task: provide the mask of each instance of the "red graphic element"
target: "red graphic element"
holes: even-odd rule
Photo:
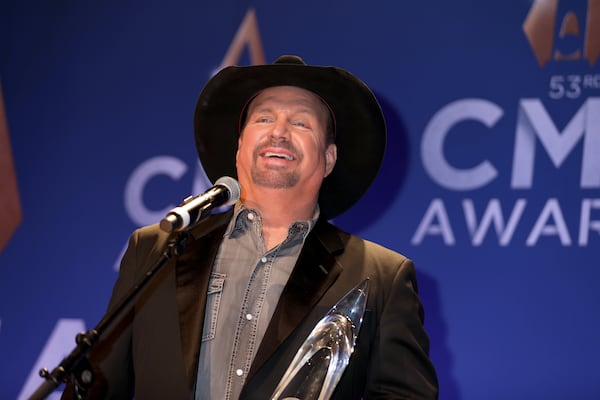
[[[13,160],[8,133],[1,86],[0,87],[0,222],[0,251],[1,253],[14,233],[21,221],[22,215]]]
[[[221,64],[221,68],[237,64],[241,56],[244,49],[244,45],[247,44],[249,48],[250,60],[253,65],[266,63],[264,52],[259,32],[257,19],[254,10],[250,8],[247,12],[234,37]]]
[[[581,48],[567,53],[561,51],[555,42],[558,5],[558,0],[535,0],[523,24],[523,29],[540,66],[544,67],[550,60],[561,61],[572,61],[581,60],[582,54]],[[585,37],[582,39],[583,57],[593,66],[600,56],[600,0],[588,0]],[[561,40],[572,36],[581,39],[580,22],[574,12],[568,10],[562,18],[559,31],[557,36]]]
[[[589,0],[588,7],[588,11],[586,25],[586,42],[584,52],[584,56],[590,63],[590,65],[594,65],[600,56],[600,0]]]

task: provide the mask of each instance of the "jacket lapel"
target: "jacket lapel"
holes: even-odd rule
[[[285,287],[255,357],[248,375],[247,381],[251,379],[257,371],[273,354],[281,344],[310,311],[336,279],[342,268],[336,261],[334,254],[343,249],[343,243],[334,228],[324,221],[319,220],[313,230],[307,238],[297,262]]]
[[[180,335],[185,371],[191,389],[195,382],[205,310],[207,289],[213,263],[228,221],[232,214],[232,210],[207,219],[189,232],[188,242],[184,252],[177,260],[176,267],[176,298],[179,315]]]

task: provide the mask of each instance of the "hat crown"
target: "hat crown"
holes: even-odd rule
[[[283,55],[279,57],[274,61],[274,64],[289,64],[302,65],[306,65],[306,64],[302,58],[298,56],[294,55]]]

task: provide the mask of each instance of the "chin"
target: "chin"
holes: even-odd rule
[[[272,171],[260,172],[253,171],[252,176],[252,181],[255,185],[275,189],[288,189],[294,187],[298,184],[299,180],[299,175],[295,173],[284,173]]]

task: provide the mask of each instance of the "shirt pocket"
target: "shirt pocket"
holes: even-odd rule
[[[226,274],[218,273],[211,273],[207,295],[206,310],[203,328],[202,341],[212,340],[215,336],[221,298],[225,280]]]

